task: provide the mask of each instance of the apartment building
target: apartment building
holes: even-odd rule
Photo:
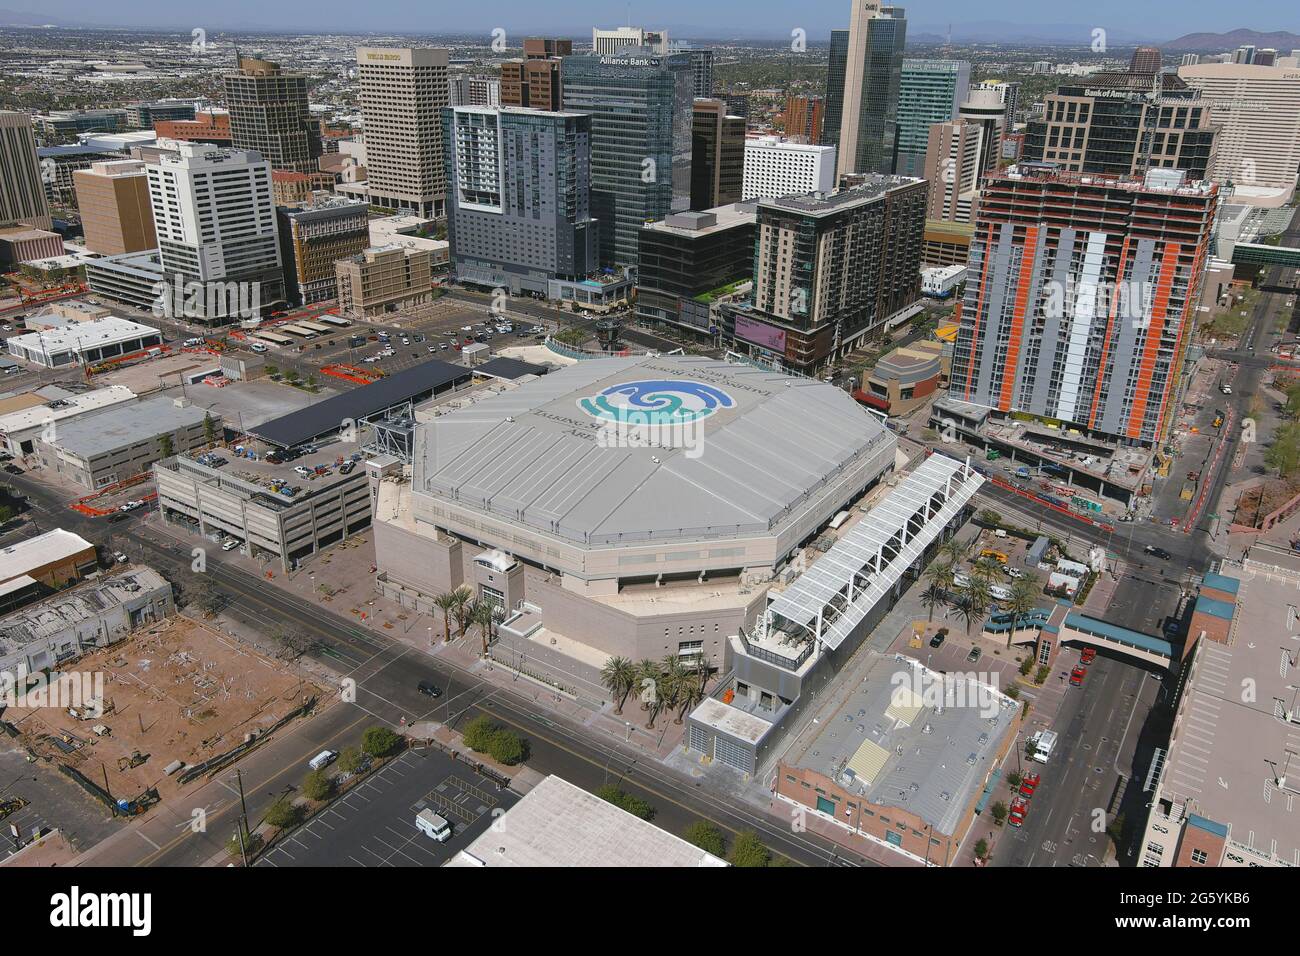
[[[923,174],[929,185],[927,218],[938,221],[967,223],[971,221],[978,196],[979,179],[985,167],[984,147],[985,139],[980,125],[963,119],[934,124],[929,131]]]
[[[424,249],[410,249],[397,246],[369,248],[335,264],[339,314],[360,318],[380,317],[404,307],[432,301],[431,251]]]
[[[313,205],[277,208],[278,230],[284,267],[286,295],[292,303],[304,305],[337,298],[337,261],[358,255],[370,246],[367,204],[342,198],[332,198]]]
[[[45,230],[52,228],[52,220],[37,155],[37,149],[31,119],[24,113],[0,111],[0,227],[18,223]]]
[[[835,188],[836,147],[832,146],[814,145],[784,140],[774,136],[746,138],[744,150],[744,169],[741,201],[818,192],[827,193]]]
[[[146,167],[144,163],[136,160],[95,162],[87,169],[73,172],[87,250],[105,255],[116,255],[157,248]]]
[[[1144,445],[1163,441],[1174,418],[1182,367],[1199,298],[1219,196],[1217,184],[1188,181],[1180,170],[1150,170],[1143,178],[1084,175],[1038,166],[1021,166],[987,177],[977,213],[970,250],[968,285],[958,315],[960,324],[952,361],[949,397],[1007,413],[1038,415],[1113,440]]]
[[[448,51],[442,48],[357,48],[359,99],[364,128],[369,202],[380,207],[412,212],[426,218],[444,217],[446,188],[440,110],[449,104]]]
[[[815,144],[820,142],[825,114],[826,102],[824,97],[807,95],[789,95],[786,100],[786,105],[783,116],[786,137],[789,141]]]

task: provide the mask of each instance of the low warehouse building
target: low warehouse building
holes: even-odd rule
[[[158,329],[114,316],[86,321],[70,321],[64,326],[10,337],[7,343],[9,353],[18,358],[50,369],[74,365],[92,365],[102,361],[144,351],[162,344],[162,337]]]

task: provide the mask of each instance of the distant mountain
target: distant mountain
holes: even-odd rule
[[[61,26],[67,25],[65,21],[40,15],[0,9],[0,27],[28,27]]]
[[[1159,45],[1177,51],[1218,53],[1230,51],[1241,45],[1252,45],[1262,48],[1273,48],[1288,55],[1292,49],[1300,49],[1300,35],[1285,31],[1262,32],[1241,28],[1224,33],[1201,32],[1188,34]]]
[[[1043,24],[999,21],[972,21],[951,23],[952,42],[957,43],[1039,44],[1089,46],[1093,41],[1094,25],[1050,23]],[[909,23],[908,40],[919,43],[932,42],[931,35],[946,39],[949,29],[949,24],[921,23]],[[1150,34],[1141,34],[1128,30],[1107,28],[1107,43],[1117,46],[1131,45],[1152,39]]]

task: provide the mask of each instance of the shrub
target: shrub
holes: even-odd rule
[[[302,789],[305,796],[315,801],[322,801],[328,799],[334,791],[335,785],[333,780],[323,768],[313,771],[305,778]]]
[[[649,803],[623,791],[614,785],[606,785],[596,791],[597,796],[644,820],[650,821],[655,816],[655,809]]]
[[[373,757],[380,758],[388,756],[400,749],[402,742],[402,737],[390,729],[382,726],[374,726],[366,730],[363,736],[362,749]]]
[[[303,809],[290,801],[287,797],[281,796],[268,810],[265,817],[265,822],[279,829],[287,829],[297,825],[301,821],[303,814]]]
[[[762,843],[757,834],[752,831],[741,831],[735,838],[729,858],[729,862],[735,867],[767,867],[771,860],[771,853]]]
[[[725,841],[722,832],[716,827],[706,821],[700,820],[692,824],[685,833],[685,839],[697,847],[719,858],[725,857]]]

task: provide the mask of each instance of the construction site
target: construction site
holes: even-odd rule
[[[308,712],[323,690],[288,666],[188,618],[176,617],[133,633],[129,638],[77,660],[76,671],[102,678],[102,697],[80,710],[74,707],[11,707],[4,713],[8,731],[32,757],[55,766],[97,798],[134,814],[182,791],[189,783],[234,763],[272,733]]]

